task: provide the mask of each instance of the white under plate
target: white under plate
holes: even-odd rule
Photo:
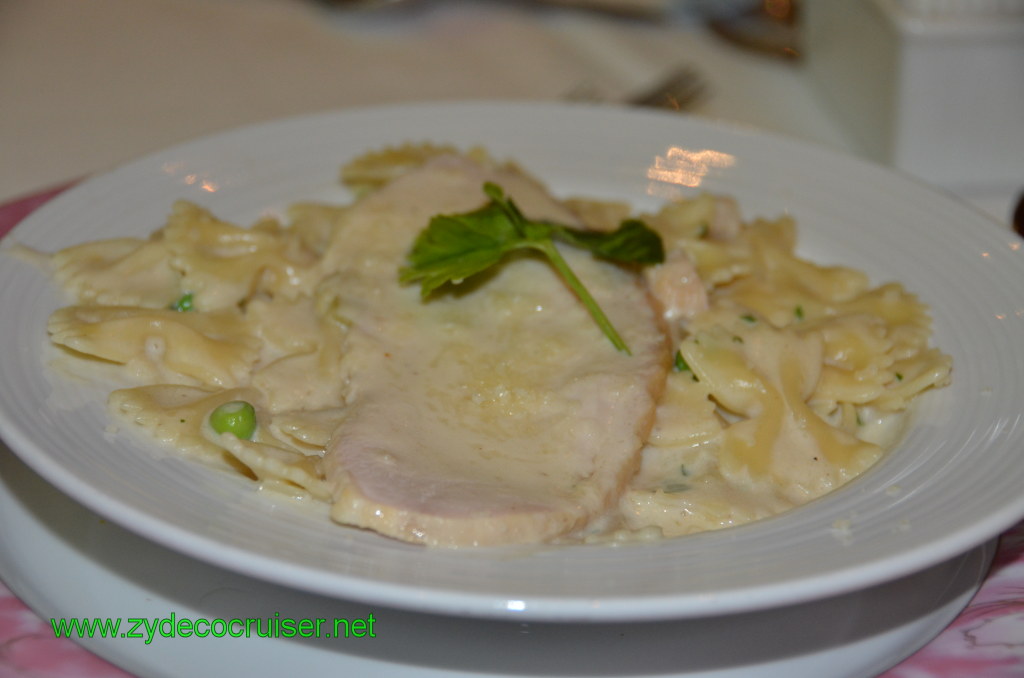
[[[44,618],[75,617],[214,619],[290,617],[296,619],[374,618],[374,637],[294,640],[265,638],[183,638],[177,637],[89,639],[82,641],[87,648],[135,674],[152,678],[210,675],[280,676],[292,674],[298,665],[306,674],[393,678],[434,678],[461,673],[476,676],[657,676],[661,678],[868,678],[892,666],[932,639],[966,606],[986,572],[995,549],[994,542],[909,577],[850,594],[768,611],[694,620],[600,624],[521,623],[436,616],[305,594],[213,567],[168,550],[117,527],[65,497],[0,446],[0,577]]]
[[[736,195],[746,216],[793,214],[798,222],[802,252],[818,260],[861,267],[876,281],[901,280],[934,308],[936,343],[954,357],[954,385],[926,395],[911,432],[895,450],[861,478],[811,505],[753,525],[651,544],[449,551],[425,549],[330,524],[320,516],[258,494],[244,481],[162,452],[131,436],[106,433],[105,395],[95,388],[51,375],[42,361],[47,316],[60,302],[45,274],[17,260],[4,260],[0,273],[0,432],[13,451],[55,486],[105,518],[179,552],[248,576],[315,593],[418,611],[536,621],[681,619],[777,607],[848,593],[934,566],[985,542],[1024,516],[1024,465],[1018,462],[1024,442],[1024,356],[1020,340],[1024,326],[1024,257],[1020,240],[971,208],[899,175],[804,144],[667,113],[549,104],[463,103],[357,110],[299,118],[239,130],[171,148],[79,185],[40,209],[13,231],[12,239],[45,250],[103,237],[147,234],[161,226],[174,199],[189,198],[243,224],[298,199],[347,199],[335,182],[340,164],[367,150],[414,140],[487,146],[495,156],[516,159],[558,193],[626,199],[645,209],[674,194],[705,190]]]

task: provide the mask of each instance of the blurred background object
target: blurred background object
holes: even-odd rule
[[[709,13],[708,27],[721,37],[739,46],[774,56],[790,59],[799,59],[802,53],[800,15],[800,3],[796,0],[760,0],[732,6],[710,3],[705,11]]]
[[[663,17],[671,13],[677,3],[673,0],[537,0],[540,2],[577,8],[604,11],[631,17],[658,18]]]
[[[897,167],[967,197],[1006,223],[1024,177],[1024,0],[476,0],[89,0],[3,0],[0,4],[0,90],[6,93],[0,124],[0,202],[97,172],[168,145],[228,128],[286,116],[340,108],[432,100],[478,99],[561,100],[589,91],[603,102],[624,102],[656,85],[681,64],[700,74],[701,96],[687,100],[687,113],[793,137]]]
[[[804,22],[808,74],[832,116],[849,130],[865,157],[900,169],[969,198],[1006,205],[992,210],[1008,216],[1011,199],[1024,183],[1024,0],[816,0],[806,3]]]
[[[1019,198],[1013,213],[1012,221],[1014,230],[1022,237],[1024,237],[1024,192],[1022,192]]]

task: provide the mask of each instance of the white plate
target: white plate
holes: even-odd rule
[[[46,620],[57,617],[176,619],[266,619],[278,615],[295,619],[374,618],[375,637],[295,640],[268,638],[185,638],[156,635],[148,645],[142,638],[83,639],[84,646],[134,674],[154,678],[207,675],[279,676],[292,674],[297,665],[309,674],[391,678],[434,678],[456,674],[482,677],[620,675],[672,678],[869,678],[898,663],[930,640],[955,618],[978,588],[994,552],[993,542],[913,575],[845,595],[772,610],[711,618],[641,623],[566,624],[468,619],[411,612],[301,593],[201,563],[137,537],[74,503],[0,447],[0,576]]]
[[[334,181],[340,164],[366,150],[411,140],[485,145],[497,156],[517,159],[559,193],[625,198],[645,207],[676,191],[708,190],[736,195],[747,216],[791,213],[797,217],[805,254],[863,268],[878,282],[898,278],[934,309],[937,343],[954,357],[954,385],[926,396],[915,426],[899,447],[860,479],[809,506],[757,524],[648,545],[452,551],[428,550],[326,523],[321,518],[256,494],[245,482],[163,453],[127,435],[107,435],[102,395],[93,387],[53,378],[41,362],[46,317],[59,303],[46,276],[21,262],[5,260],[0,271],[0,384],[0,431],[11,448],[50,482],[96,512],[167,547],[247,575],[308,591],[421,611],[534,620],[633,620],[693,617],[760,609],[837,595],[919,571],[979,545],[1024,516],[1024,466],[1018,459],[1024,440],[1024,353],[1020,349],[1024,318],[1024,256],[1019,239],[968,207],[891,172],[792,141],[669,114],[548,104],[464,103],[358,110],[281,121],[198,140],[145,158],[77,187],[40,209],[14,231],[13,239],[47,250],[89,239],[150,232],[161,225],[173,200],[184,197],[209,206],[222,217],[244,223],[297,199],[346,199]],[[652,166],[662,170],[673,183],[648,179]]]

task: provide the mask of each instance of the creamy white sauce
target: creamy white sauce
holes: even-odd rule
[[[566,222],[575,219],[567,204],[583,214],[622,215],[623,207],[583,201],[562,204],[520,173],[446,156],[345,208],[301,205],[290,228],[266,221],[249,231],[219,221],[193,205],[178,203],[161,238],[85,245],[56,254],[58,278],[80,307],[57,312],[50,324],[53,342],[75,350],[48,350],[55,369],[108,390],[110,373],[122,379],[109,404],[116,420],[180,451],[250,478],[269,493],[332,509],[333,519],[413,541],[450,546],[546,541],[619,543],[658,539],[738,525],[789,510],[853,479],[899,440],[908,425],[908,403],[918,392],[949,381],[949,359],[929,348],[926,309],[897,285],[873,292],[858,272],[800,262],[784,246],[795,238],[788,218],[746,226],[732,200],[702,196],[643,217],[663,234],[668,260],[641,277],[575,252],[565,253],[634,349],[632,359],[615,353],[573,296],[542,260],[514,260],[489,278],[423,303],[416,289],[397,285],[397,271],[414,237],[434,213],[464,211],[480,204],[482,179],[499,180],[529,214]],[[232,398],[252,401],[261,423],[252,442],[217,436],[203,426],[210,410]],[[196,284],[199,313],[168,314],[166,304]],[[77,407],[96,390],[53,387],[54,406]],[[50,268],[52,262],[22,248],[9,250]],[[833,526],[840,541],[850,538],[852,522]],[[675,352],[686,367],[668,370]]]

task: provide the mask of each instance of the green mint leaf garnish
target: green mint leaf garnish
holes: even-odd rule
[[[665,260],[661,238],[639,220],[626,220],[614,233],[594,232],[550,222],[527,219],[500,187],[488,181],[482,189],[490,201],[481,208],[462,214],[435,216],[418,236],[407,258],[407,265],[401,268],[399,278],[403,284],[417,283],[421,284],[421,297],[425,298],[446,283],[457,284],[500,263],[508,253],[521,249],[531,249],[544,255],[570,288],[574,291],[599,327],[619,351],[629,354],[629,349],[600,307],[566,262],[555,245],[556,241],[586,250],[600,258],[623,264],[654,264]]]
[[[408,257],[408,265],[400,270],[400,281],[404,284],[419,282],[423,299],[446,282],[458,283],[497,264],[508,252],[520,246],[523,238],[500,206],[492,202],[479,210],[461,215],[442,215],[432,218],[427,228],[419,234]]]
[[[622,222],[619,228],[613,232],[603,232],[589,231],[551,224],[553,237],[563,242],[588,250],[599,257],[620,263],[653,264],[661,263],[664,259],[663,245],[660,236],[639,220],[631,219]]]

